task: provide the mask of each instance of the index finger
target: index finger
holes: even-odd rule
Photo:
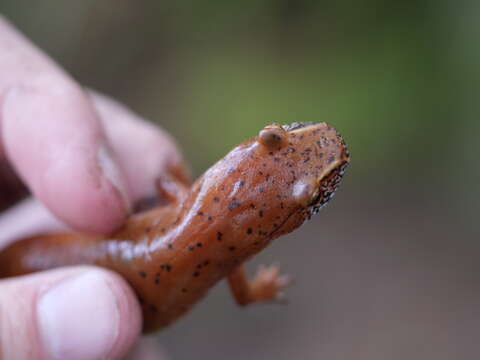
[[[38,199],[61,220],[76,229],[92,232],[109,232],[122,224],[129,210],[129,190],[122,170],[118,165],[106,139],[104,132],[91,103],[81,88],[62,70],[51,60],[21,35],[4,19],[0,18],[0,98],[0,153],[6,156],[22,179]]]

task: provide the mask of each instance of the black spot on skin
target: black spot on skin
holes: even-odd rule
[[[217,240],[220,241],[222,240],[223,234],[224,233],[218,232],[217,233]]]
[[[266,180],[267,181],[270,179],[271,175],[270,174],[266,174],[266,178],[265,176]]]
[[[231,210],[232,210],[240,206],[240,203],[235,200],[234,200],[228,205],[228,209]]]
[[[204,245],[200,242],[197,242],[196,246],[198,247],[202,247]]]
[[[139,274],[142,278],[146,278],[147,274],[143,271],[140,271]]]
[[[168,246],[168,249],[173,249],[173,245],[172,244],[168,244],[167,248]]]
[[[187,289],[186,288],[182,288],[181,291],[182,293],[186,293],[187,291]]]
[[[202,216],[205,214],[201,211],[199,211],[198,210],[197,215]]]
[[[160,279],[156,278],[155,280],[155,284],[158,285],[160,284]]]
[[[310,157],[308,157],[304,159],[303,163],[305,163],[309,161],[310,161]]]
[[[241,180],[239,183],[239,185],[240,187],[245,185],[245,181]]]
[[[213,201],[217,203],[220,202],[220,198],[216,197],[215,198],[214,196]]]
[[[260,171],[257,173],[261,176],[264,174],[262,173],[264,172]]]
[[[193,277],[198,277],[200,274],[200,272],[196,271],[193,273]]]
[[[150,305],[149,309],[151,310],[149,311],[156,313],[158,311],[156,306],[152,304],[153,305]]]
[[[209,265],[210,264],[209,260],[205,260],[203,264],[205,266]]]
[[[252,203],[249,205],[251,209],[255,209],[255,204]]]
[[[251,235],[253,231],[252,228],[248,228],[246,232],[246,233],[250,235],[250,233]]]
[[[258,212],[259,216],[259,217],[263,217],[263,210],[261,210]]]
[[[262,164],[263,167],[267,167],[267,164],[265,163]]]
[[[282,201],[280,204],[281,209],[284,209],[284,204]]]
[[[273,156],[273,152],[269,152],[269,155],[272,156]]]
[[[228,248],[230,252],[231,250],[232,252],[236,250],[236,247],[235,246],[231,246]]]
[[[213,217],[212,216],[208,216],[207,220],[208,219],[210,221],[214,220],[213,219]]]
[[[173,267],[169,264],[164,264],[160,265],[160,268],[165,271],[170,272],[172,268]]]

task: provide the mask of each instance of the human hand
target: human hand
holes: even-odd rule
[[[170,165],[181,164],[182,160],[172,139],[157,127],[145,122],[115,102],[99,94],[87,93],[53,62],[31,44],[4,20],[0,19],[0,162],[8,161],[34,196],[0,216],[0,249],[16,239],[33,234],[67,227],[88,232],[107,233],[121,225],[135,202],[144,197],[154,195],[154,179]],[[0,359],[115,359],[123,357],[139,337],[141,329],[141,312],[133,292],[123,279],[110,271],[88,266],[59,269],[0,281]]]

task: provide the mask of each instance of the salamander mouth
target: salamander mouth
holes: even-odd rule
[[[334,196],[339,186],[348,165],[348,161],[344,161],[336,167],[331,170],[321,181],[320,185],[318,189],[318,193],[312,200],[308,208],[308,219],[319,212]]]

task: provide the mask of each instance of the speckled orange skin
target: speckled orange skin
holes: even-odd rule
[[[191,308],[217,282],[228,275],[238,266],[268,245],[272,240],[297,228],[330,198],[337,186],[349,159],[345,144],[337,132],[325,123],[285,126],[271,125],[262,131],[273,129],[282,135],[281,139],[260,135],[239,145],[198,179],[188,191],[182,192],[168,205],[132,216],[120,230],[107,237],[68,233],[38,236],[16,242],[0,254],[0,277],[14,276],[65,265],[80,264],[94,264],[108,268],[121,274],[136,291],[144,313],[144,330],[148,332],[167,326]]]

